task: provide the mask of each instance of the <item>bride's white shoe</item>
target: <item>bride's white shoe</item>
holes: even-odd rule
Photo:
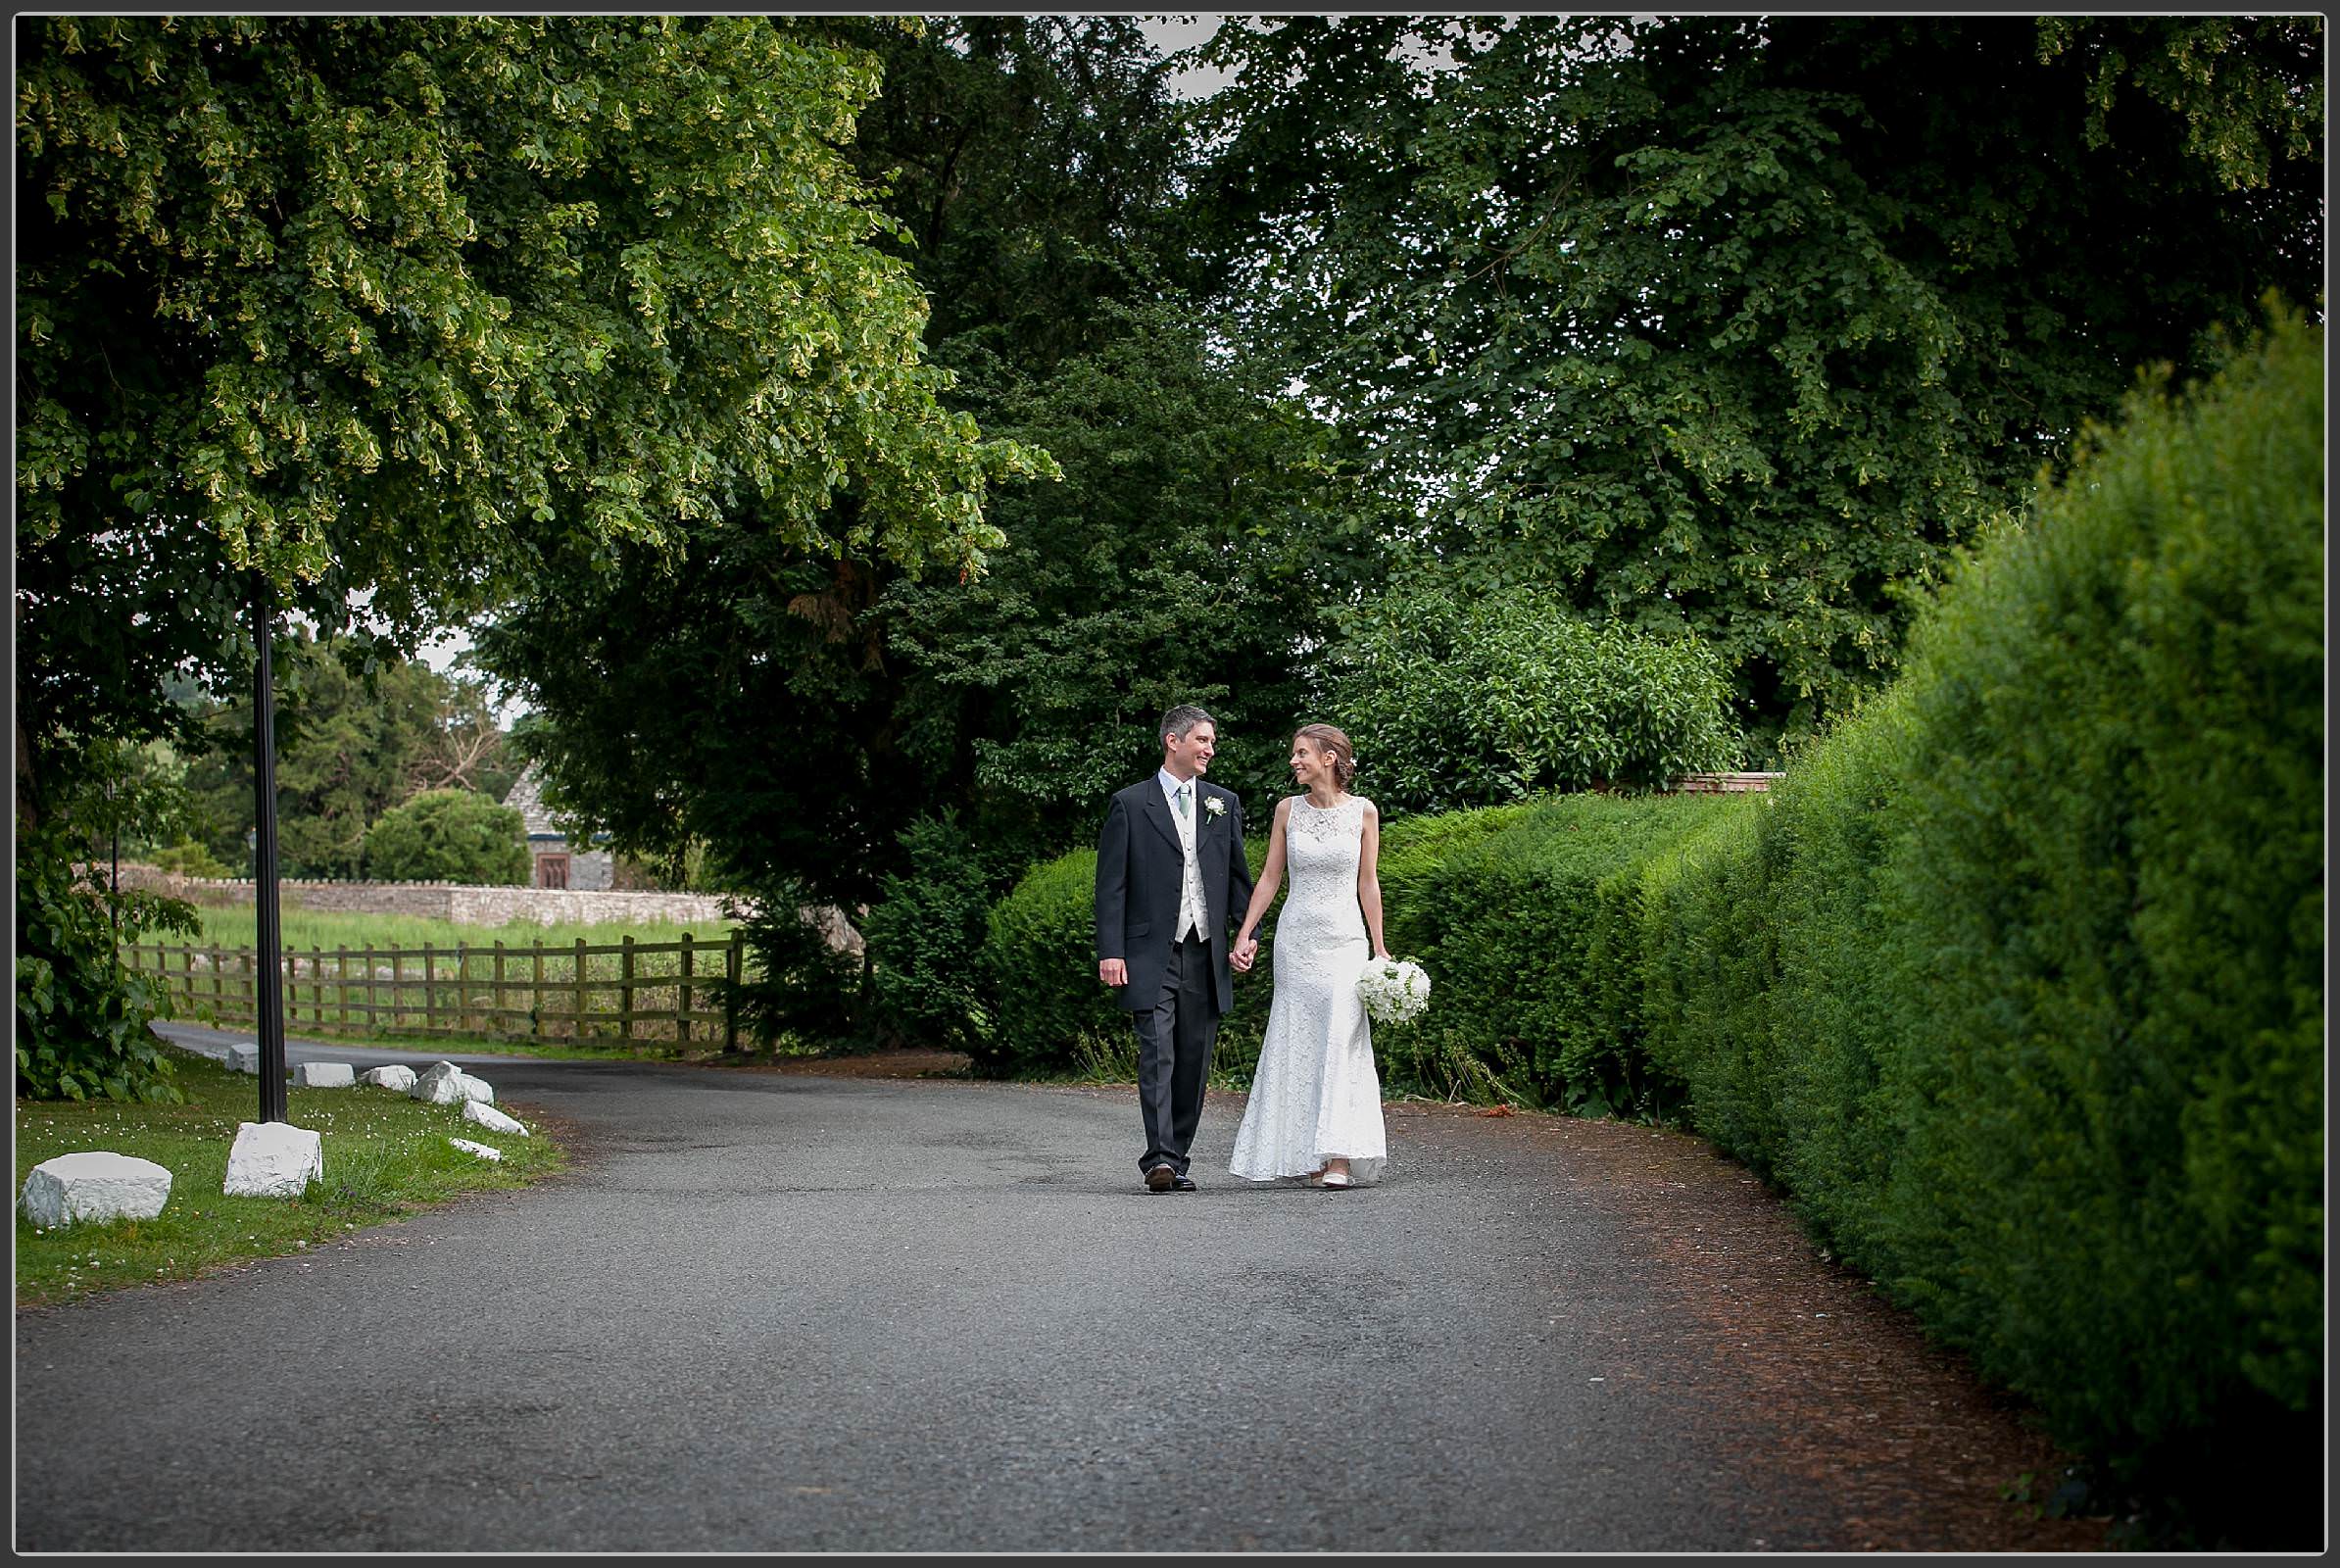
[[[1326,1188],[1347,1188],[1353,1185],[1350,1175],[1345,1172],[1328,1171],[1314,1184]]]

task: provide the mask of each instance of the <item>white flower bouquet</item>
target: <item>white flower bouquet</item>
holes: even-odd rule
[[[1369,1017],[1377,1023],[1402,1023],[1410,1021],[1426,1010],[1431,988],[1429,977],[1419,964],[1407,959],[1374,959],[1365,966],[1358,983],[1359,994]]]

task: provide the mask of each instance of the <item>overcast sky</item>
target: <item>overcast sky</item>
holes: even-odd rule
[[[1147,17],[1141,19],[1141,29],[1162,54],[1168,55],[1202,42],[1211,36],[1226,14]],[[1228,80],[1225,74],[1217,71],[1192,71],[1175,79],[1173,85],[1181,96],[1192,98],[1206,96]]]

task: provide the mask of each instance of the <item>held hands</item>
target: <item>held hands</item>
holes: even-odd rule
[[[1230,961],[1233,968],[1240,972],[1246,972],[1253,966],[1260,945],[1255,937],[1245,936],[1238,939],[1230,954]]]

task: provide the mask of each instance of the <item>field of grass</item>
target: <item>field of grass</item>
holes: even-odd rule
[[[697,941],[714,945],[728,940],[734,922],[718,919],[681,923],[659,922],[546,925],[523,919],[493,928],[413,916],[309,910],[287,906],[281,913],[281,943],[289,951],[381,948],[395,942],[402,949],[471,947],[486,948],[500,941],[508,948],[571,947],[581,939],[594,946],[617,943],[630,934],[639,944],[678,942],[686,931]],[[251,906],[201,907],[204,930],[201,944],[247,949],[257,945],[257,913]],[[181,939],[163,933],[159,940],[175,942]],[[150,932],[143,940],[152,943],[159,935]]]
[[[322,1135],[323,1178],[301,1199],[229,1198],[222,1195],[227,1159],[239,1123],[258,1117],[257,1081],[213,1059],[173,1049],[176,1082],[188,1099],[181,1104],[17,1101],[15,1121],[18,1194],[34,1165],[54,1156],[81,1151],[104,1151],[153,1160],[173,1174],[170,1197],[160,1216],[42,1230],[16,1214],[16,1288],[19,1306],[49,1303],[139,1284],[193,1278],[247,1259],[297,1253],[369,1226],[393,1222],[463,1193],[524,1186],[563,1167],[567,1156],[523,1108],[501,1106],[530,1128],[530,1135],[493,1133],[463,1118],[461,1105],[436,1106],[370,1085],[337,1091],[287,1086],[288,1120]],[[502,1162],[491,1162],[451,1147],[454,1136],[502,1150]]]

